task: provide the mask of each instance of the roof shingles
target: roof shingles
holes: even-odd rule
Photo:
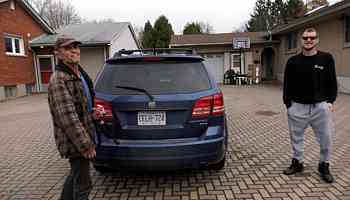
[[[131,24],[127,22],[113,23],[106,22],[108,23],[89,23],[81,24],[69,25],[57,31],[57,34],[49,35],[43,35],[39,37],[34,39],[30,42],[32,46],[43,45],[53,45],[58,37],[61,35],[67,35],[71,36],[80,41],[84,44],[107,44],[111,42],[115,36]]]
[[[192,45],[211,44],[232,44],[233,38],[248,37],[249,37],[252,43],[266,41],[263,37],[267,34],[264,32],[242,32],[240,33],[230,33],[208,34],[202,34],[180,35],[174,35],[171,40],[170,45],[174,46],[187,45]]]

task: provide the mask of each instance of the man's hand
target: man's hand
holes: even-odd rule
[[[93,119],[96,120],[100,120],[106,113],[104,109],[100,107],[94,107],[93,110]]]
[[[334,112],[334,107],[332,103],[327,103],[327,104],[329,111]]]
[[[83,157],[89,159],[94,159],[96,156],[96,151],[94,147],[92,148],[91,148],[85,152],[83,153]]]

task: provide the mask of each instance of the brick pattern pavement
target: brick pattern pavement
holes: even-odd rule
[[[210,170],[193,170],[163,173],[135,173],[119,172],[104,175],[92,170],[94,188],[89,198],[93,199],[126,200],[149,200],[154,199],[179,200],[212,199],[218,200],[233,199],[306,200],[350,199],[350,95],[340,95],[336,103],[336,111],[335,116],[336,130],[332,161],[332,170],[336,179],[335,183],[327,184],[320,180],[317,171],[317,167],[319,156],[319,148],[311,129],[307,129],[305,148],[305,160],[306,168],[303,174],[295,176],[286,176],[281,174],[282,170],[289,166],[291,153],[285,108],[281,103],[281,90],[279,86],[260,85],[247,87],[223,86],[223,90],[225,97],[225,104],[228,116],[230,136],[229,148],[227,155],[228,161],[224,170],[218,172]],[[59,157],[54,142],[50,116],[48,112],[46,95],[38,95],[0,103],[0,199],[58,199],[64,179],[69,170],[68,163]]]

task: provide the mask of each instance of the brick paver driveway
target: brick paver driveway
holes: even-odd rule
[[[337,181],[332,184],[327,184],[320,180],[316,169],[319,156],[319,149],[311,129],[307,129],[306,156],[305,161],[307,170],[301,175],[288,177],[281,174],[282,170],[289,165],[291,150],[287,128],[285,108],[281,103],[281,93],[280,86],[266,86],[238,87],[224,86],[225,102],[229,122],[230,140],[227,156],[228,162],[224,170],[218,172],[206,170],[197,170],[163,173],[117,173],[104,175],[92,170],[94,188],[90,199],[214,199],[309,199],[350,199],[350,95],[340,95],[336,104],[336,131],[332,163],[332,169]],[[54,143],[49,113],[45,95],[38,95],[0,103],[0,199],[58,199],[64,178],[68,172],[69,167],[66,161],[59,158]]]

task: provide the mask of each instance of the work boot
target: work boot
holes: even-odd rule
[[[319,171],[321,177],[325,182],[330,183],[334,182],[334,179],[330,172],[329,167],[329,163],[324,162],[320,162],[322,163],[319,163],[318,171]]]
[[[303,165],[303,163],[300,163],[299,160],[298,160],[294,158],[293,157],[291,165],[287,169],[283,171],[283,174],[287,175],[291,175],[299,172],[302,172],[304,168]]]

